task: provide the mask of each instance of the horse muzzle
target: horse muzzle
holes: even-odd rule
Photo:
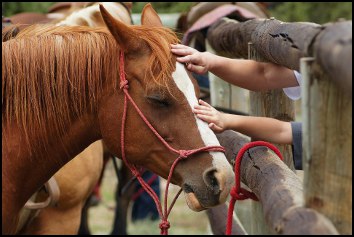
[[[191,209],[198,212],[215,206],[221,204],[225,202],[233,184],[233,179],[230,179],[228,172],[222,172],[215,168],[210,168],[203,173],[203,180],[204,184],[202,186],[198,186],[187,183],[183,184],[182,187],[185,194],[185,198],[188,206]]]

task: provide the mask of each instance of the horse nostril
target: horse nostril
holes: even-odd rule
[[[218,194],[221,192],[220,182],[223,182],[222,181],[222,179],[219,179],[217,169],[213,168],[210,169],[204,172],[203,177],[205,183],[208,188],[212,190],[213,194],[217,195]],[[221,183],[221,186],[223,186],[223,184]]]

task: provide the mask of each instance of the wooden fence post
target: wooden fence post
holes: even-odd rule
[[[231,110],[237,113],[241,113],[248,114],[249,112],[249,91],[240,87],[231,84],[219,78],[212,73],[208,72],[210,84],[210,100],[212,106],[218,109],[224,109]],[[218,54],[210,45],[207,39],[205,41],[206,51],[214,54]]]
[[[270,90],[266,92],[256,92],[250,91],[250,115],[255,116],[270,117],[285,121],[293,121],[295,116],[294,109],[294,102],[287,98],[281,88],[277,90]],[[262,206],[257,202],[252,202],[252,214],[253,218],[252,223],[254,223],[251,234],[270,234],[269,229],[264,220],[264,214],[263,216]],[[292,151],[290,145],[280,145],[276,144],[282,154],[284,158],[284,162],[287,164],[290,169],[294,170],[294,165]],[[265,61],[257,53],[252,44],[253,43],[248,43],[249,48],[248,50],[249,58],[258,61]]]
[[[281,88],[276,90],[270,90],[266,92],[256,92],[250,91],[250,115],[255,116],[269,117],[278,119],[284,121],[294,121],[295,115],[294,102],[287,97]],[[295,170],[294,165],[292,151],[290,145],[282,145],[276,144],[282,154],[284,158],[284,162],[287,164],[290,169]],[[266,61],[261,58],[253,47],[252,43],[249,43],[249,59],[257,61]]]
[[[305,207],[315,209],[329,218],[341,234],[352,234],[352,101],[351,97],[345,94],[324,74],[315,77],[313,71],[319,66],[310,58],[303,58],[301,61],[301,72],[304,84],[302,89],[303,101],[302,105],[303,119],[303,165],[305,174],[304,179]]]

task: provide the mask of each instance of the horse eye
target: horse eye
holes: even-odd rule
[[[147,99],[153,103],[161,107],[168,107],[170,106],[170,102],[166,99],[161,97],[162,96],[156,95],[150,95],[152,96],[147,96]]]

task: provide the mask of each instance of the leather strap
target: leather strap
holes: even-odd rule
[[[51,206],[53,206],[59,201],[60,193],[59,187],[54,177],[54,176],[50,178],[44,185],[47,190],[49,195],[47,199],[46,200],[42,202],[36,203],[31,200],[28,200],[24,207],[24,208],[31,209],[42,209],[50,205]]]

